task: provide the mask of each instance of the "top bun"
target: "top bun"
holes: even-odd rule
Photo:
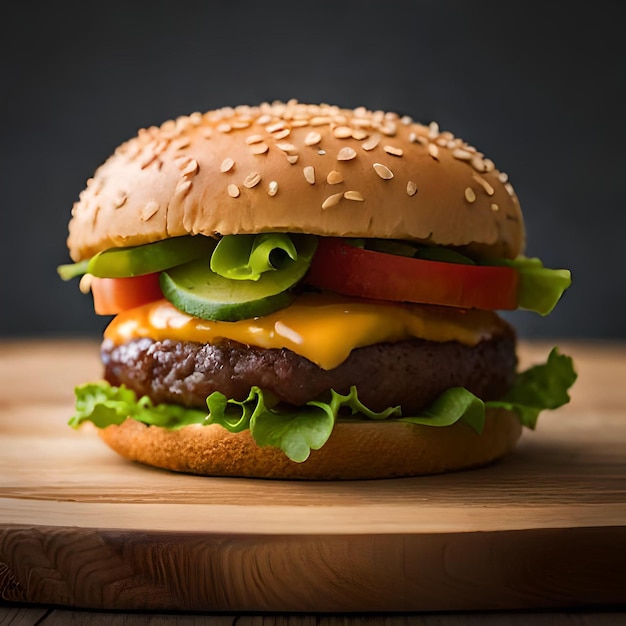
[[[69,227],[68,247],[75,262],[92,256],[105,248],[136,245],[185,234],[219,235],[279,231],[335,236],[394,238],[458,247],[482,258],[504,257],[513,258],[524,250],[524,226],[518,200],[507,178],[484,155],[449,132],[440,132],[436,122],[426,127],[398,114],[362,109],[348,110],[328,105],[307,105],[292,101],[199,112],[139,131],[138,136],[121,145],[96,172],[74,206]]]

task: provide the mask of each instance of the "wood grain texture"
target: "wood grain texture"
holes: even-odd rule
[[[73,409],[73,386],[100,375],[97,343],[76,341],[18,341],[0,343],[0,598],[10,601],[124,610],[361,612],[495,610],[626,604],[626,346],[564,345],[575,358],[580,375],[569,406],[555,413],[543,415],[535,432],[526,432],[516,452],[495,465],[467,472],[418,478],[336,483],[310,483],[185,476],[129,463],[111,452],[88,427],[75,432],[65,425]],[[523,345],[522,358],[527,364],[546,355],[546,345]]]
[[[414,614],[404,615],[348,614],[333,616],[324,615],[292,614],[269,615],[265,614],[247,614],[237,615],[137,612],[128,613],[110,612],[89,612],[77,610],[45,609],[0,606],[0,626],[73,626],[166,626],[459,626],[626,626],[626,614],[608,611],[570,612],[557,613],[551,612],[540,613],[534,612],[478,612],[470,614]]]

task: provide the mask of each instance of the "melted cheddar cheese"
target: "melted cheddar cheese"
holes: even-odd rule
[[[327,294],[310,294],[301,295],[292,305],[269,315],[235,322],[209,321],[191,316],[178,310],[166,300],[161,300],[121,313],[114,318],[104,333],[106,338],[118,345],[143,336],[156,341],[167,339],[205,343],[214,343],[223,338],[263,348],[287,348],[326,369],[333,369],[342,363],[354,348],[385,342],[392,342],[412,338],[419,338],[437,342],[454,341],[474,345],[500,331],[504,322],[493,312],[421,305],[404,305],[358,300]]]

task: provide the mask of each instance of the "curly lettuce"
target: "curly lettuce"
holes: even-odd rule
[[[284,233],[264,233],[260,234],[246,234],[222,236],[211,256],[210,264],[211,270],[225,278],[236,280],[259,280],[263,273],[283,268],[296,261],[300,258],[310,262],[316,247],[317,237],[310,235],[291,235]]]
[[[88,420],[100,428],[113,424],[120,424],[127,418],[170,429],[177,429],[193,424],[205,425],[218,424],[233,433],[249,430],[253,438],[259,446],[275,446],[294,462],[304,462],[312,451],[321,448],[329,438],[337,421],[363,420],[398,421],[432,427],[446,427],[462,421],[478,433],[482,431],[487,407],[505,408],[516,413],[523,426],[533,429],[540,411],[559,408],[569,401],[568,390],[577,378],[571,357],[560,354],[555,347],[550,354],[546,363],[535,366],[519,374],[509,392],[501,400],[484,402],[465,388],[448,389],[417,415],[403,416],[399,407],[390,407],[380,412],[372,411],[359,400],[357,390],[353,387],[346,396],[332,391],[327,399],[310,401],[301,407],[286,406],[277,402],[257,387],[253,387],[244,401],[231,400],[216,391],[207,398],[207,411],[166,404],[154,404],[146,395],[138,398],[135,392],[122,386],[114,387],[105,382],[90,383],[76,388],[76,413],[68,423],[75,428]]]

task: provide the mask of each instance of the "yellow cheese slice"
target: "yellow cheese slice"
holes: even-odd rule
[[[292,305],[269,315],[235,322],[209,321],[191,316],[178,310],[166,300],[161,300],[121,313],[114,318],[105,332],[105,337],[118,345],[143,336],[156,341],[167,339],[205,343],[214,343],[222,339],[230,339],[243,344],[266,348],[287,348],[328,370],[337,367],[347,358],[353,349],[382,342],[392,342],[412,338],[419,338],[437,342],[454,341],[474,345],[500,331],[505,323],[493,312],[421,305],[406,305],[358,300],[330,294],[307,293],[297,298]]]

